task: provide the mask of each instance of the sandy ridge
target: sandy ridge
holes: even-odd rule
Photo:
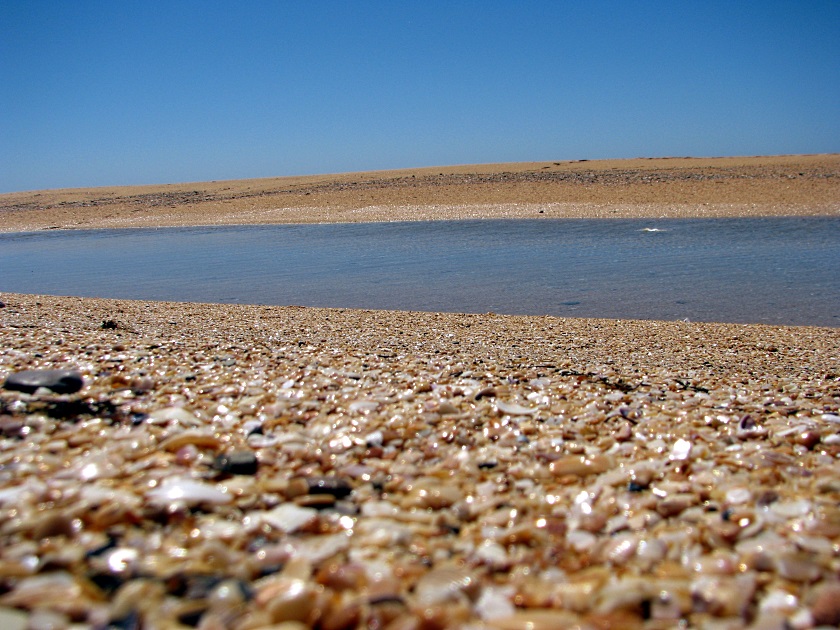
[[[190,225],[437,220],[475,218],[643,217],[829,215],[840,214],[840,155],[728,158],[675,158],[473,165],[346,174],[164,185],[38,191],[0,195],[1,231],[52,229],[178,226]]]

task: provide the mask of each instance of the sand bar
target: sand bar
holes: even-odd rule
[[[0,195],[0,231],[202,225],[436,220],[482,218],[609,218],[836,215],[840,212],[840,154],[823,155],[728,158],[674,158],[523,163],[460,166],[345,174],[163,185],[39,191]]]

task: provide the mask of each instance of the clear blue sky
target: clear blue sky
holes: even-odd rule
[[[210,180],[488,162],[678,155],[703,156],[840,152],[840,1],[513,1],[242,1],[79,1],[0,0],[0,192],[47,188]]]

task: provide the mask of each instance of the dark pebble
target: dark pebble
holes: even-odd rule
[[[222,576],[214,575],[196,574],[198,575],[189,575],[185,576],[186,588],[183,597],[186,599],[206,599],[211,593],[224,579]]]
[[[255,454],[250,451],[235,451],[231,453],[218,455],[215,459],[214,464],[214,468],[221,472],[234,475],[255,475],[258,469],[258,461]]]
[[[384,594],[382,595],[376,596],[369,598],[369,604],[374,606],[381,604],[391,604],[406,605],[405,601],[400,595],[392,594]]]
[[[32,535],[35,540],[40,540],[53,537],[62,536],[70,537],[74,535],[73,519],[68,514],[60,513],[54,513],[49,516],[42,518],[32,530]]]
[[[24,436],[25,422],[8,415],[2,415],[0,418],[0,436],[11,438],[20,438]]]
[[[8,376],[3,387],[8,390],[20,391],[27,393],[33,393],[38,389],[42,387],[59,394],[72,394],[82,389],[84,382],[82,375],[76,371],[63,369],[53,369],[51,370],[28,370],[15,373]]]
[[[491,387],[487,387],[479,391],[475,396],[475,400],[479,400],[483,398],[492,398],[496,396],[496,392],[495,388]]]
[[[809,450],[813,450],[816,445],[820,443],[821,437],[819,433],[815,431],[809,430],[795,435],[793,438],[794,443],[803,446]]]
[[[107,626],[108,630],[138,630],[142,628],[142,619],[140,613],[136,610],[132,610],[123,617],[111,620]]]
[[[105,572],[89,573],[87,579],[108,595],[115,593],[125,582],[124,578],[120,576]],[[131,621],[129,625],[123,626],[118,623],[112,622],[107,628],[139,628]]]
[[[140,425],[148,419],[149,415],[141,412],[136,412],[131,414],[130,418],[132,426],[136,426]]]
[[[206,607],[203,605],[198,605],[192,610],[187,610],[178,614],[178,621],[183,625],[189,627],[197,627],[206,611]]]
[[[309,494],[328,494],[338,498],[343,498],[349,495],[352,491],[352,486],[344,479],[336,477],[310,477],[306,479]]]
[[[94,558],[99,556],[113,549],[117,546],[118,542],[115,538],[109,536],[106,542],[90,550],[85,553],[85,559]]]
[[[0,302],[0,308],[4,308],[6,305],[1,299]]]

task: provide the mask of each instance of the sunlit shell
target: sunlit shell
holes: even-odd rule
[[[202,503],[215,504],[222,504],[229,503],[232,499],[231,495],[218,487],[213,485],[186,477],[165,478],[159,486],[147,492],[146,496],[150,501],[163,504],[180,503],[187,505],[197,505]]]

